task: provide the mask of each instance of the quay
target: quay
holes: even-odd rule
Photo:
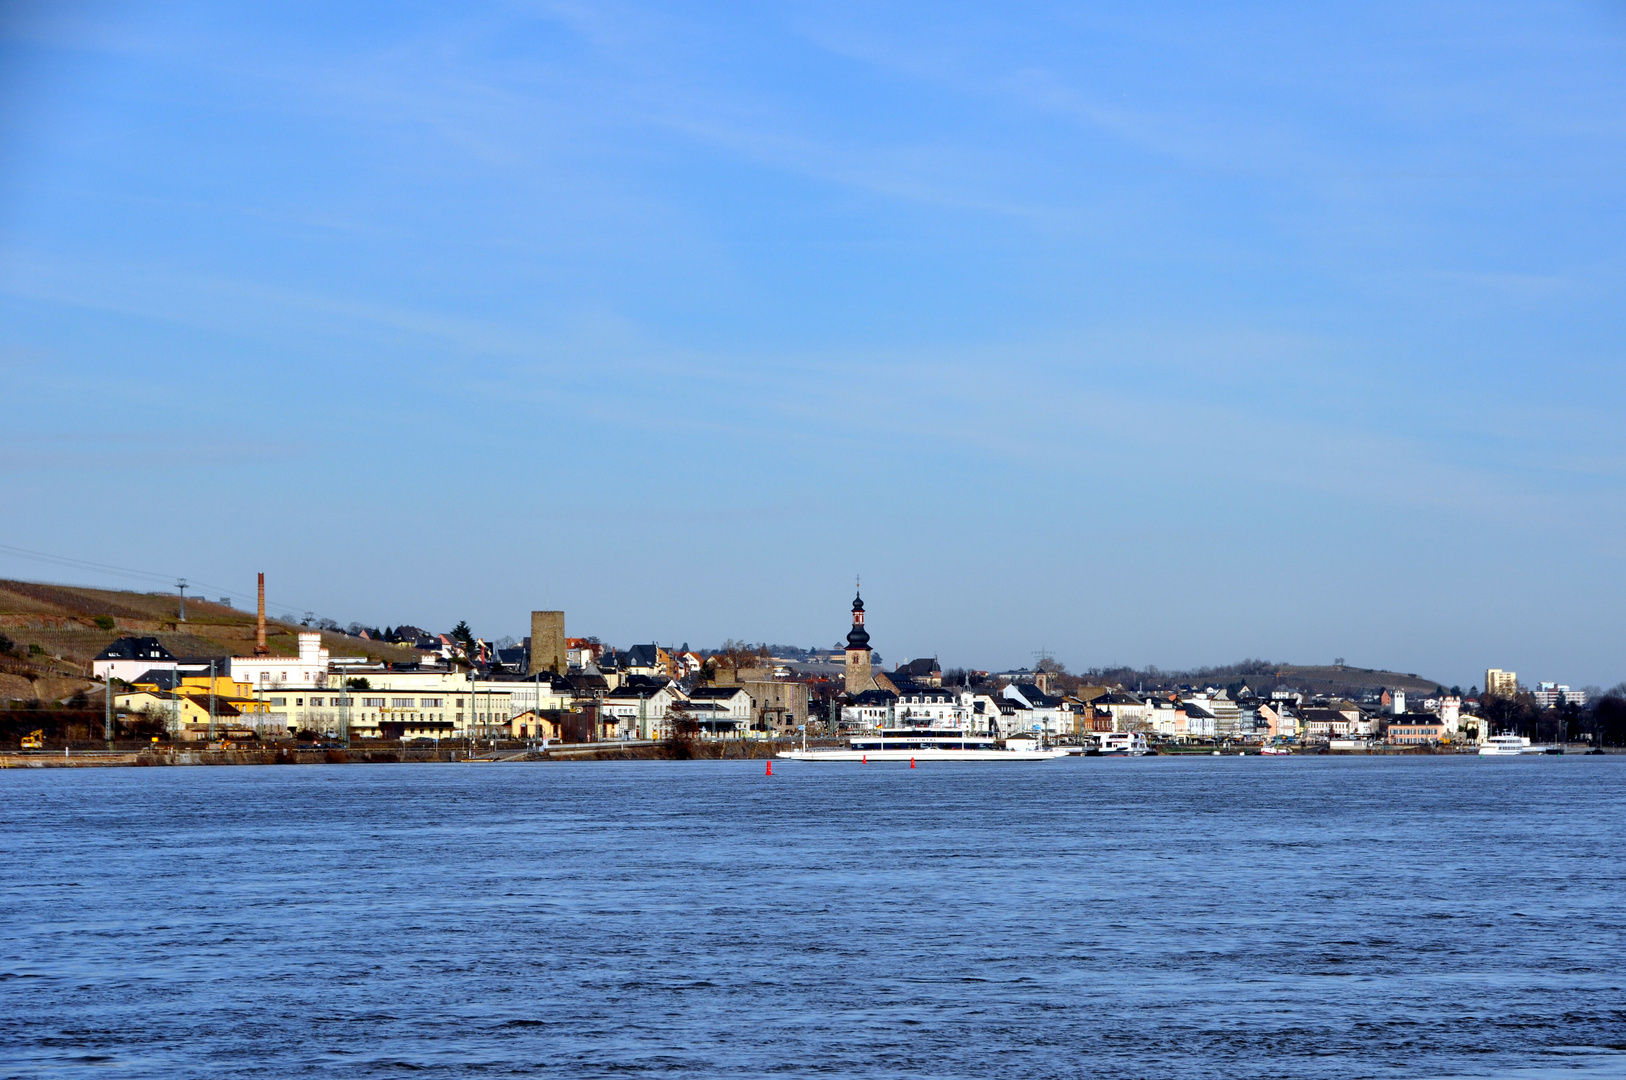
[[[209,749],[170,744],[134,749],[103,749],[81,748],[0,752],[0,769],[127,767],[438,763],[489,764],[583,760],[654,760],[688,758],[767,758],[792,743],[775,740],[748,740],[697,744],[679,749],[664,741],[631,739],[527,746],[488,747],[471,750],[466,746],[356,745],[348,748],[275,745]]]

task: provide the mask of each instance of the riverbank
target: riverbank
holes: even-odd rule
[[[0,751],[0,769],[127,767],[439,763],[480,764],[542,763],[553,761],[714,760],[762,760],[803,744],[798,740],[717,741],[713,742],[628,741],[556,744],[543,749],[519,743],[471,748],[466,745],[440,747],[360,743],[347,748],[298,746],[289,744],[211,749],[180,744],[108,749],[91,745],[36,751]],[[1451,756],[1473,754],[1471,749],[1412,747],[1384,747],[1358,751],[1295,747],[1294,756],[1382,757],[1403,756]],[[1158,753],[1167,756],[1216,756],[1213,747],[1164,747]],[[1219,756],[1257,756],[1258,747],[1220,749]],[[1585,743],[1566,747],[1566,755],[1584,755],[1592,749]],[[836,746],[836,740],[809,740],[808,746]],[[1605,748],[1608,754],[1624,753],[1623,748]]]
[[[177,744],[111,749],[90,746],[31,751],[0,751],[0,769],[230,765],[296,765],[435,763],[492,764],[529,762],[712,759],[764,759],[800,743],[781,740],[744,740],[711,742],[631,741],[549,745],[546,749],[519,743],[481,747],[354,744],[350,748],[279,745],[210,749]]]

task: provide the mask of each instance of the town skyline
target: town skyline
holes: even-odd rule
[[[1626,390],[1621,244],[1626,235],[1626,24],[1596,5],[1257,10],[1244,20],[1188,3],[1149,23],[1138,9],[772,8],[753,13],[632,3],[588,14],[565,8],[375,9],[333,20],[253,5],[183,3],[13,6],[0,20],[6,160],[0,174],[0,367],[13,407],[0,441],[1,545],[230,585],[264,569],[287,599],[344,620],[470,622],[518,635],[515,597],[581,613],[606,637],[826,641],[832,600],[861,572],[876,601],[883,653],[1011,665],[1044,647],[1074,663],[1194,666],[1246,657],[1347,658],[1460,680],[1491,663],[1605,685],[1618,675],[1626,632],[1626,467],[1615,417]],[[0,554],[0,575],[39,578],[41,564]],[[187,517],[232,505],[226,526]]]
[[[1240,654],[1226,659],[1212,659],[1190,664],[1138,663],[1070,657],[1041,644],[1024,655],[1013,655],[1009,663],[991,662],[987,655],[945,656],[941,651],[875,650],[876,656],[896,665],[927,657],[940,663],[942,669],[1008,673],[1038,668],[1042,659],[1062,665],[1059,669],[1078,676],[1091,672],[1110,672],[1116,680],[1128,672],[1144,672],[1150,678],[1175,679],[1186,676],[1222,683],[1247,676],[1200,674],[1209,670],[1317,667],[1389,673],[1463,692],[1480,689],[1484,673],[1491,668],[1537,673],[1527,684],[1560,684],[1597,693],[1626,683],[1618,674],[1607,674],[1601,679],[1580,678],[1563,669],[1519,667],[1499,657],[1468,672],[1446,678],[1416,665],[1369,663],[1358,657],[1335,656],[1328,658]],[[456,627],[466,629],[472,637],[491,645],[513,646],[528,640],[524,626],[508,628],[502,619],[489,623],[462,618],[441,621],[409,618],[358,621],[337,618],[322,610],[277,601],[274,586],[266,599],[269,617],[288,626],[314,628],[357,636],[411,641],[411,635],[398,639],[389,631],[410,630],[442,639]],[[845,638],[796,640],[783,635],[726,635],[706,639],[686,631],[675,635],[629,633],[617,635],[571,622],[571,637],[595,640],[613,649],[645,644],[708,654],[738,646],[839,654],[845,646]],[[189,584],[194,609],[199,601],[224,603],[248,611],[256,604],[255,594],[229,593],[193,579]],[[96,588],[82,583],[54,582],[69,588]],[[168,591],[136,590],[151,596],[172,596]]]

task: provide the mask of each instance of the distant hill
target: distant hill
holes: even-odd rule
[[[1096,668],[1069,677],[1080,682],[1127,686],[1166,687],[1181,685],[1247,686],[1258,694],[1279,688],[1297,689],[1320,695],[1358,695],[1365,691],[1383,688],[1403,690],[1409,694],[1430,693],[1443,684],[1414,673],[1403,673],[1345,665],[1295,665],[1255,659],[1185,671],[1169,671],[1153,668],[1138,670],[1126,667]]]
[[[124,636],[153,636],[178,657],[219,658],[250,653],[254,645],[256,613],[188,597],[185,624],[178,621],[178,598],[172,594],[152,594],[35,583],[0,579],[0,633],[13,642],[12,653],[0,656],[0,700],[59,701],[97,685],[90,680],[91,659],[114,640]],[[415,650],[323,631],[323,644],[336,656],[364,656],[379,660],[409,662],[420,658]],[[293,623],[267,618],[267,646],[274,655],[297,655],[297,633],[309,630]],[[97,624],[97,619],[113,621],[111,630]]]
[[[1314,693],[1344,693],[1383,688],[1399,689],[1409,693],[1431,693],[1440,687],[1449,685],[1411,673],[1399,673],[1385,670],[1333,665],[1282,665],[1277,668],[1275,673],[1278,685],[1301,688]]]

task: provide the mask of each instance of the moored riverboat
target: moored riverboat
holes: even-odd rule
[[[1479,756],[1561,755],[1564,751],[1562,745],[1550,745],[1532,744],[1530,738],[1510,733],[1491,736],[1478,750]]]
[[[990,761],[1043,761],[1068,756],[1069,748],[1046,746],[1039,740],[1019,737],[1003,740],[950,727],[904,728],[900,727],[851,736],[846,747],[799,749],[779,752],[778,758],[803,761],[850,762],[919,760]]]
[[[1119,757],[1128,756],[1143,756],[1149,753],[1150,747],[1144,734],[1140,732],[1116,732],[1103,734],[1100,739],[1099,755]]]

